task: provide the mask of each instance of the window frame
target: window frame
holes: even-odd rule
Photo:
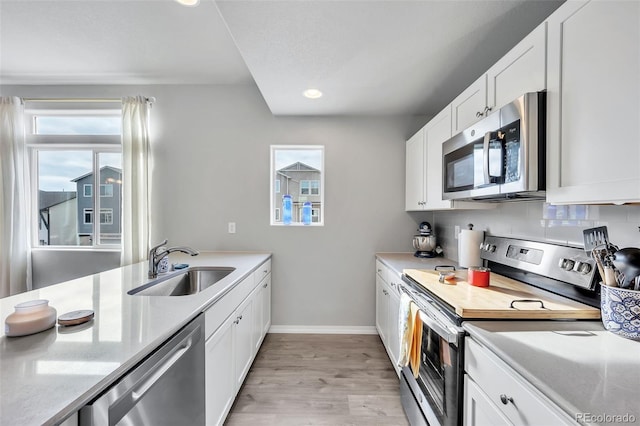
[[[101,182],[100,187],[100,197],[114,198],[113,197],[113,184],[102,184]],[[106,188],[111,188],[110,194],[107,194]],[[103,187],[105,189],[105,193],[103,196],[102,191]]]
[[[325,145],[270,145],[270,226],[293,227],[315,227],[324,226],[326,213],[325,194]],[[288,150],[292,151],[299,150],[321,151],[320,172],[320,179],[316,180],[306,180],[310,182],[318,182],[318,194],[300,194],[301,188],[298,191],[298,195],[320,197],[320,201],[314,201],[314,204],[319,203],[319,206],[314,208],[321,212],[318,222],[313,222],[313,217],[311,224],[306,225],[301,222],[294,222],[286,225],[280,221],[277,223],[275,210],[281,206],[274,205],[275,194],[281,194],[284,192],[276,193],[275,190],[276,173],[275,164],[275,155],[278,150]],[[292,206],[295,210],[296,205]],[[309,188],[311,192],[311,185]]]
[[[95,196],[93,188],[99,185],[99,155],[107,153],[118,153],[122,155],[122,135],[52,135],[35,133],[36,117],[47,115],[59,116],[63,115],[72,116],[122,116],[121,106],[120,102],[43,102],[30,102],[25,107],[25,137],[29,160],[32,215],[31,213],[32,245],[33,250],[67,250],[90,251],[121,251],[122,244],[110,244],[101,242],[100,224],[95,221],[95,212],[100,210],[100,196]],[[93,197],[92,216],[92,232],[93,236],[91,245],[41,245],[38,231],[40,224],[38,207],[39,183],[39,164],[38,155],[39,151],[91,151],[93,167],[92,165],[93,183],[84,185],[91,185],[91,197]],[[83,224],[90,224],[85,222],[85,209],[83,209]],[[86,191],[83,186],[83,198]]]
[[[88,198],[89,198],[93,197],[93,193],[92,188],[93,188],[93,184],[83,184],[83,197]],[[86,190],[89,189],[89,191]],[[87,194],[88,191],[88,196]]]

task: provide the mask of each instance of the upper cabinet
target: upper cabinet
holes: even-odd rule
[[[483,75],[473,83],[452,101],[451,105],[452,117],[452,134],[456,134],[464,130],[484,117],[487,112],[487,82],[486,75]]]
[[[488,115],[494,110],[507,104],[525,93],[546,90],[546,41],[547,33],[546,22],[535,29],[496,63],[484,74],[453,100],[451,105],[452,117],[452,134],[454,135],[462,131]]]
[[[426,161],[425,140],[425,128],[420,130],[406,142],[406,163],[405,210],[409,211],[424,210],[426,203],[426,188],[425,165]]]
[[[452,125],[451,104],[444,109],[412,137],[406,142],[406,211],[457,209],[480,209],[495,208],[495,203],[479,203],[442,200],[443,185],[442,156],[442,144],[452,136]]]
[[[615,203],[640,202],[640,129],[638,125],[640,112],[640,1],[602,1],[580,2],[571,1],[564,4],[548,18],[549,46],[548,52],[547,179],[547,199],[550,203],[563,204]]]

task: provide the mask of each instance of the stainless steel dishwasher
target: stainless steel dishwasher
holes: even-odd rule
[[[110,426],[117,425],[165,425],[169,426],[184,425],[205,425],[205,396],[204,317],[202,313],[147,358],[129,372],[108,390],[94,401],[80,410],[80,425]]]

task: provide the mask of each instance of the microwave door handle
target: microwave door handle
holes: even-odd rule
[[[491,132],[487,132],[484,136],[483,147],[483,166],[484,184],[487,185],[491,183],[491,180],[489,172],[489,152],[491,137]]]

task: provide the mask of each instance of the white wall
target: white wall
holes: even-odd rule
[[[404,141],[416,123],[416,117],[273,117],[255,86],[71,86],[51,87],[15,86],[3,88],[4,94],[32,97],[117,97],[136,94],[157,97],[152,110],[153,192],[152,238],[155,242],[168,237],[170,245],[188,245],[201,250],[265,250],[273,253],[273,325],[373,326],[375,305],[374,256],[375,251],[411,251],[411,239],[419,220],[404,212]],[[325,144],[326,194],[325,226],[309,228],[297,227],[273,227],[269,225],[269,148],[270,144]],[[227,224],[230,220],[237,223],[237,234],[227,234]],[[35,264],[52,265],[57,254],[51,252],[44,263],[42,259]],[[74,268],[73,263],[66,258],[67,267]]]
[[[434,214],[434,225],[439,244],[443,245],[447,257],[458,260],[457,241],[455,237],[455,225],[465,228],[468,223],[474,223],[474,229],[483,230],[494,235],[519,237],[579,246],[583,246],[583,229],[606,225],[611,242],[621,247],[640,247],[640,205],[618,206],[586,206],[583,215],[581,209],[574,206],[568,206],[561,212],[554,212],[547,209],[547,204],[540,201],[535,202],[518,202],[501,204],[495,210],[440,212]],[[563,209],[560,205],[556,209]]]

